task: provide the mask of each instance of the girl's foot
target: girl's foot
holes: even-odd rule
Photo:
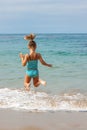
[[[41,85],[46,86],[46,81],[39,79],[40,84],[43,84]]]
[[[25,90],[30,91],[30,83],[26,83],[25,86]]]

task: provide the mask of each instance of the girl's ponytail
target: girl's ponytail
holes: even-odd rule
[[[24,39],[27,40],[33,41],[35,39],[36,35],[32,33],[32,34],[24,36]]]

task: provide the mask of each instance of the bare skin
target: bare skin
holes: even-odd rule
[[[39,60],[43,66],[44,65],[49,67],[53,67],[52,66],[51,64],[47,64],[43,59],[40,53],[36,53],[35,49],[36,51],[36,48],[32,48],[28,47],[30,51],[30,54],[29,54],[24,55],[21,53],[19,54],[22,64],[22,66],[26,66],[27,62],[29,62],[30,58],[29,60],[29,55],[31,56],[30,57],[34,60]],[[43,80],[39,78],[39,76],[35,77],[33,79],[33,84],[36,88],[37,87],[41,84],[41,85],[46,86],[46,81]],[[29,91],[30,89],[30,82],[32,78],[27,75],[25,75],[24,84],[26,90]]]

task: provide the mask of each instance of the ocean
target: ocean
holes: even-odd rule
[[[27,35],[25,34],[0,34],[0,109],[11,109],[17,111],[27,111],[31,112],[58,111],[87,111],[87,34],[83,33],[84,34],[78,33],[80,34],[61,34],[57,33],[59,34],[36,34],[36,36],[35,40],[37,44],[37,52],[41,53],[43,58],[47,63],[51,63],[54,67],[50,68],[44,66],[39,63],[39,68],[40,78],[47,81],[47,85],[46,87],[40,86],[38,88],[34,88],[34,87],[31,81],[31,88],[30,92],[25,91],[24,89],[24,85],[23,85],[26,68],[27,67],[22,67],[21,62],[19,56],[20,51],[24,54],[29,53],[29,51],[27,47],[28,43],[28,42],[23,39],[24,35]]]

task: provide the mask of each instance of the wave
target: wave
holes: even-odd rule
[[[38,112],[53,111],[87,111],[87,95],[85,95],[81,93],[75,92],[77,93],[66,93],[55,95],[51,95],[44,92],[37,92],[33,91],[27,92],[23,90],[15,89],[2,88],[1,90],[0,88],[0,109],[8,109],[24,111],[34,112]]]
[[[71,51],[50,51],[49,53],[52,55],[65,56],[87,56],[87,51],[82,52],[84,51],[75,51],[77,52],[73,51],[69,52]]]

